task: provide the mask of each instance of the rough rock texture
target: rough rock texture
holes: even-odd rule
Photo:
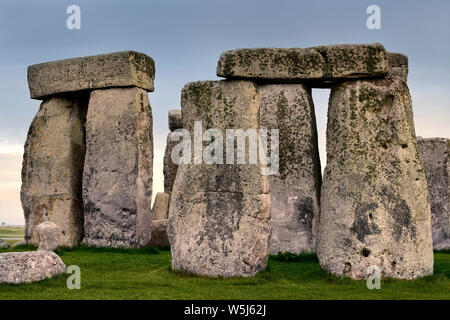
[[[0,240],[0,248],[9,248],[10,246],[5,240],[1,239]]]
[[[86,155],[83,179],[83,194],[85,218],[85,243],[90,246],[115,247],[136,247],[148,245],[150,237],[152,216],[151,209],[153,152],[152,115],[146,91],[139,88],[118,88],[114,89],[95,90],[91,93],[87,117],[86,134]]]
[[[168,229],[168,219],[163,219],[159,220],[153,220],[152,225],[152,230],[150,242],[150,245],[156,247],[168,247],[170,246],[167,229]]]
[[[315,82],[320,80],[320,86],[330,86],[325,82],[334,80],[369,78],[387,75],[389,68],[387,54],[383,46],[379,43],[366,45],[343,45],[323,46],[307,48],[262,48],[233,50],[224,52],[220,57],[217,68],[217,75],[225,78],[236,79],[240,78],[262,80],[273,82],[301,82],[310,81]]]
[[[37,226],[37,232],[39,244],[38,250],[48,250],[52,251],[58,249],[64,242],[64,234],[62,229],[57,224],[47,221],[42,223]]]
[[[427,176],[428,187],[430,195],[431,209],[433,247],[437,250],[450,249],[450,139],[442,138],[422,138],[418,137],[418,144],[420,157],[425,169]]]
[[[51,278],[66,272],[66,267],[58,255],[51,251],[33,251],[31,252],[13,252],[0,254],[0,283],[17,284],[29,283]]]
[[[82,180],[83,165],[85,152],[84,132],[83,128],[87,109],[87,99],[82,98],[70,99],[54,97],[43,102],[30,127],[25,145],[22,170],[22,177],[21,200],[25,217],[25,238],[28,243],[38,245],[36,228],[41,222],[50,221],[62,228],[64,235],[63,245],[70,247],[77,246],[83,235]]]
[[[270,246],[270,253],[286,252],[297,253],[315,251],[315,240],[319,210],[321,175],[314,108],[310,89],[300,84],[281,84],[277,85],[263,85],[258,88],[261,100],[260,113],[260,128],[279,129],[279,174],[269,176],[271,203],[272,235]]]
[[[344,82],[333,87],[331,93],[328,114],[327,141],[327,164],[324,175],[321,198],[321,210],[317,250],[319,261],[324,269],[338,276],[346,276],[358,279],[369,277],[367,267],[374,265],[380,267],[383,277],[412,279],[433,273],[433,253],[431,232],[430,205],[425,172],[418,155],[410,96],[406,82],[394,73],[391,77],[381,80]]]
[[[158,192],[156,196],[152,211],[153,211],[153,220],[158,220],[167,219],[168,217],[168,211],[169,201],[170,195],[166,193],[162,193]]]
[[[163,162],[164,186],[164,193],[170,194],[173,188],[173,186],[176,176],[178,168],[178,165],[172,161],[171,155],[173,147],[178,144],[182,140],[173,141],[172,138],[177,134],[171,131],[168,135],[167,140],[165,152]]]
[[[181,110],[170,110],[168,114],[168,119],[169,129],[170,131],[174,131],[177,129],[183,128],[182,127],[182,117]]]
[[[131,51],[124,51],[112,53],[50,62],[33,65],[28,67],[28,81],[31,98],[40,99],[54,94],[97,89],[117,87],[127,87],[134,86],[150,91],[154,91],[154,77],[155,71],[153,59],[142,53]]]
[[[267,176],[262,176],[260,164],[251,165],[247,164],[180,164],[173,189],[169,211],[169,237],[172,254],[172,269],[208,276],[252,276],[266,267],[269,250],[270,228],[270,197]],[[188,83],[182,91],[183,127],[193,133],[194,120],[203,120],[203,129],[217,128],[225,138],[225,129],[239,128],[245,130],[252,128],[258,129],[259,97],[256,86],[250,81],[207,81]]]

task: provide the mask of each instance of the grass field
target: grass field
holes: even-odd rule
[[[0,239],[3,239],[10,244],[13,244],[23,239],[24,235],[24,228],[22,227],[1,226],[0,226]]]
[[[355,281],[348,279],[338,279],[321,270],[315,255],[303,255],[284,261],[276,257],[270,258],[267,270],[252,278],[207,278],[170,271],[170,251],[161,251],[151,248],[132,250],[87,248],[83,247],[74,250],[61,249],[58,253],[67,266],[78,265],[81,269],[81,290],[69,290],[66,286],[68,275],[63,275],[53,279],[26,285],[0,285],[0,299],[258,299],[437,299],[450,299],[450,252],[435,252],[435,275],[412,281],[387,279],[382,280],[380,290],[368,290],[364,281]],[[35,250],[33,247],[21,246],[13,249],[0,250],[0,252]]]

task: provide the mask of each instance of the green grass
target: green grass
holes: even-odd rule
[[[24,228],[22,227],[1,226],[0,226],[0,239],[3,239],[11,245],[19,241],[21,241],[16,239],[17,238],[23,239],[24,237]]]
[[[435,275],[411,281],[387,279],[382,280],[380,290],[368,290],[364,281],[355,281],[348,279],[339,279],[328,274],[321,269],[315,256],[309,255],[274,257],[270,258],[267,270],[251,278],[207,278],[170,271],[170,251],[161,251],[151,248],[133,250],[123,249],[105,249],[81,247],[75,250],[62,249],[58,253],[67,265],[78,265],[81,269],[81,290],[67,290],[66,281],[69,275],[63,275],[53,279],[26,285],[0,285],[0,299],[258,299],[437,299],[449,299],[450,285],[450,252],[435,252]],[[22,246],[17,248],[0,251],[1,252],[35,250],[33,247]]]

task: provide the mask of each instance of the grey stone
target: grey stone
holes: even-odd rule
[[[196,164],[192,163],[179,165],[171,196],[169,211],[169,237],[172,254],[172,269],[208,276],[251,276],[265,269],[268,257],[271,226],[270,221],[270,197],[267,176],[261,176],[261,164]],[[225,138],[225,129],[259,129],[259,96],[255,84],[249,81],[206,81],[187,84],[182,91],[183,127],[191,132],[195,121],[199,120],[203,122],[203,128],[217,128]]]
[[[27,243],[25,239],[24,239],[22,240],[21,240],[17,242],[12,245],[13,248],[24,245],[27,245]]]
[[[62,260],[53,251],[33,251],[31,252],[12,252],[0,254],[0,283],[15,284],[21,284],[34,282],[55,277],[56,276],[65,273],[66,267]]]
[[[182,117],[181,110],[170,110],[168,114],[168,119],[169,129],[170,131],[174,131],[177,129],[181,129],[182,127]]]
[[[22,170],[22,177],[21,200],[25,217],[25,238],[29,244],[37,245],[38,241],[36,228],[41,222],[50,221],[61,227],[65,235],[63,245],[69,247],[77,246],[83,235],[82,179],[83,165],[85,154],[85,144],[84,125],[87,107],[87,99],[81,97],[72,99],[57,97],[53,97],[43,102],[30,127],[25,145]]]
[[[50,62],[33,65],[28,67],[28,81],[31,98],[36,99],[40,99],[56,94],[88,90],[118,87],[126,87],[135,86],[150,91],[154,91],[154,77],[155,71],[153,59],[142,53],[131,51],[125,51],[112,53]]]
[[[428,188],[430,196],[431,209],[433,245],[436,250],[450,249],[450,139],[444,138],[422,138],[418,137],[419,154],[427,175]]]
[[[39,244],[38,250],[48,250],[52,251],[57,249],[64,244],[64,233],[62,229],[57,224],[47,221],[42,223],[37,226],[37,232]]]
[[[168,237],[168,219],[162,219],[160,220],[153,220],[152,225],[152,230],[150,242],[150,245],[156,247],[169,247],[170,245]]]
[[[217,75],[223,77],[231,79],[251,79],[270,82],[311,82],[324,87],[329,86],[334,82],[338,80],[380,77],[387,75],[389,70],[387,54],[383,46],[378,44],[321,46],[308,48],[262,48],[233,50],[224,52],[220,57],[217,68]]]
[[[315,251],[315,241],[319,211],[321,172],[318,148],[314,107],[311,95],[311,90],[300,84],[277,84],[259,86],[259,93],[261,98],[260,115],[260,128],[279,129],[279,172],[275,175],[270,175],[269,180],[271,200],[272,235],[270,245],[270,254],[276,254],[282,252],[298,253]]]
[[[3,248],[10,248],[10,246],[5,240],[1,239],[0,240],[0,249]]]
[[[327,163],[322,184],[320,221],[317,245],[317,254],[322,267],[333,274],[358,279],[366,278],[370,275],[368,271],[369,266],[378,266],[383,277],[410,279],[433,274],[433,256],[430,207],[425,171],[419,158],[412,113],[411,99],[407,85],[403,78],[394,73],[385,79],[379,80],[344,82],[333,87],[331,93],[328,114],[327,139]]]
[[[164,185],[164,189],[165,193],[170,194],[172,190],[175,179],[177,172],[178,166],[172,159],[171,155],[173,147],[178,144],[182,140],[177,140],[172,138],[177,134],[175,132],[171,132],[168,134],[163,162]]]
[[[85,237],[84,242],[89,246],[112,247],[138,247],[148,245],[150,237],[152,216],[151,209],[152,186],[153,148],[152,117],[151,110],[146,91],[139,88],[118,88],[114,89],[95,90],[91,93],[87,117],[86,134],[86,156],[83,177],[83,194],[85,218]]]
[[[162,193],[158,192],[155,198],[155,200],[152,211],[153,211],[153,220],[158,220],[167,219],[168,217],[168,211],[169,201],[170,195],[166,193]]]

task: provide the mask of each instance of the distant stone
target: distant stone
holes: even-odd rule
[[[58,255],[51,251],[34,251],[30,252],[13,252],[0,254],[0,283],[15,284],[20,284],[29,283],[52,278],[58,275],[65,273],[66,269],[65,265]]]
[[[64,231],[59,226],[51,222],[47,221],[42,223],[37,226],[37,232],[39,244],[38,250],[48,250],[52,251],[57,249],[64,244]]]
[[[1,239],[0,240],[0,248],[10,248],[10,246],[5,240]]]
[[[150,242],[150,246],[159,247],[169,247],[170,245],[168,237],[168,219],[162,219],[160,220],[153,220],[152,225],[152,230]]]
[[[428,189],[430,194],[432,226],[433,246],[436,250],[450,249],[450,139],[442,138],[422,138],[418,137],[418,143],[421,160],[424,166],[427,175]]]
[[[84,164],[83,178],[84,222],[85,235],[84,242],[89,246],[134,248],[148,245],[150,239],[152,215],[151,211],[153,156],[152,114],[146,90],[138,88],[117,88],[91,91],[86,126],[86,158]]]
[[[81,96],[73,99],[58,97],[53,97],[43,102],[30,127],[25,145],[22,169],[22,177],[21,200],[25,217],[25,238],[29,244],[38,245],[37,226],[46,221],[54,222],[61,227],[64,234],[63,246],[74,247],[78,245],[83,235],[82,173],[85,154],[85,141],[84,126],[87,108],[87,98]]]
[[[168,194],[171,193],[178,169],[178,165],[172,160],[172,150],[174,146],[181,142],[181,137],[177,140],[173,138],[178,134],[175,132],[170,132],[168,135],[166,145],[164,157],[163,162],[164,188],[164,192]]]
[[[31,98],[36,99],[40,99],[57,94],[87,90],[91,90],[116,87],[128,87],[135,86],[150,91],[154,91],[154,77],[155,71],[153,59],[142,53],[131,51],[124,51],[107,54],[55,61],[33,65],[28,67],[28,81]]]
[[[27,243],[25,239],[23,239],[17,242],[12,245],[13,248],[20,246],[27,245]]]
[[[181,129],[183,124],[182,123],[182,117],[181,110],[170,110],[168,114],[168,118],[169,128],[170,131],[174,131],[177,129]]]
[[[407,85],[403,77],[393,72],[388,78],[378,80],[348,81],[335,85],[331,91],[328,114],[327,139],[327,164],[325,169],[321,192],[321,208],[317,250],[320,265],[326,270],[334,275],[362,279],[369,277],[368,267],[377,266],[381,271],[381,276],[404,279],[412,279],[433,274],[433,254],[430,206],[425,171],[419,158],[414,126],[411,99]]]
[[[153,220],[158,220],[167,219],[168,217],[168,210],[170,194],[158,192],[155,198],[155,200],[152,211],[153,211]]]
[[[220,57],[217,68],[217,75],[223,77],[231,79],[250,79],[269,82],[307,82],[316,83],[320,86],[329,86],[337,80],[371,78],[384,76],[388,74],[389,68],[387,54],[383,46],[378,44],[350,45],[337,45],[306,48],[269,48],[239,49],[224,52]]]
[[[259,92],[261,100],[260,113],[260,128],[279,129],[279,170],[277,174],[269,176],[271,207],[272,235],[270,245],[270,253],[289,252],[297,254],[304,252],[314,252],[318,222],[321,178],[321,171],[318,148],[315,115],[311,92],[307,87],[301,84],[259,85]]]
[[[172,269],[207,276],[252,276],[266,268],[269,251],[269,244],[271,228],[270,219],[270,197],[267,176],[261,175],[261,164],[247,164],[180,164],[177,173],[171,196],[169,212],[169,237],[172,255]],[[200,81],[187,84],[182,91],[183,128],[193,133],[194,121],[202,121],[204,128],[215,128],[225,137],[225,129],[259,129],[259,97],[256,85],[249,81]]]

